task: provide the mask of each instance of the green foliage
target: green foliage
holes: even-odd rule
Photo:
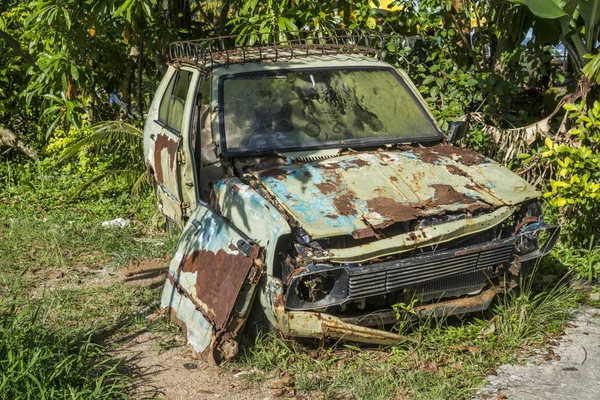
[[[557,255],[561,262],[575,272],[578,278],[586,280],[591,283],[597,280],[600,275],[600,240],[596,239],[593,234],[588,241],[588,248],[574,248],[562,246],[557,249]]]
[[[587,66],[585,61],[587,53],[594,53],[597,48],[598,27],[600,20],[600,0],[588,0],[584,1],[574,0],[557,0],[545,1],[523,0],[510,0],[514,3],[520,3],[539,19],[533,26],[533,34],[541,40],[549,42],[561,41],[567,49],[574,63],[576,68],[580,69],[585,66],[583,73],[590,78],[598,75],[600,64],[596,61]]]
[[[553,142],[550,138],[546,138],[544,151],[542,153],[543,160],[552,166],[553,173],[549,181],[549,190],[544,194],[547,204],[557,210],[562,216],[562,222],[568,222],[569,241],[575,243],[586,243],[592,235],[600,233],[595,222],[600,211],[600,154],[597,147],[600,142],[600,103],[596,101],[592,107],[585,112],[583,103],[578,105],[567,104],[563,107],[570,113],[569,117],[575,121],[575,127],[569,131],[571,139],[562,143]],[[529,159],[526,154],[524,158]]]
[[[245,45],[252,45],[259,42],[266,42],[273,39],[279,41],[289,39],[287,31],[312,30],[329,31],[345,27],[350,29],[361,28],[377,29],[375,16],[376,12],[370,5],[368,1],[354,1],[320,2],[305,0],[291,2],[287,0],[273,0],[261,1],[236,1],[236,15],[228,21],[227,25],[232,26],[232,32],[247,36],[238,38],[238,44]],[[293,8],[289,4],[293,2]]]
[[[0,305],[0,398],[9,399],[110,399],[127,398],[125,377],[117,369],[117,364],[106,352],[103,347],[91,342],[89,335],[84,332],[58,333],[44,325],[45,310],[28,303],[24,308],[18,307],[16,301],[7,299]],[[17,296],[15,291],[11,296]]]

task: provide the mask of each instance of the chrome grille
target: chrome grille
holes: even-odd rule
[[[391,261],[375,264],[349,268],[349,298],[359,298],[383,294],[447,277],[481,270],[492,266],[511,262],[513,257],[515,237],[462,248],[410,258]]]

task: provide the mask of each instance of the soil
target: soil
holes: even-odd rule
[[[146,332],[124,342],[114,353],[116,357],[123,360],[130,370],[129,374],[133,377],[134,383],[132,397],[142,399],[156,398],[173,400],[206,399],[234,399],[245,400],[270,398],[272,390],[264,387],[265,383],[252,382],[246,379],[246,373],[241,371],[228,371],[199,359],[197,354],[182,343],[178,347],[167,350],[161,350],[157,344],[161,336]]]
[[[148,332],[144,330],[130,335],[118,341],[113,348],[112,353],[116,358],[122,360],[129,374],[133,379],[132,397],[139,399],[163,399],[167,400],[190,399],[224,399],[243,400],[272,398],[273,389],[269,388],[270,381],[253,381],[247,378],[249,373],[245,371],[234,371],[212,365],[205,361],[185,344],[182,333],[174,337],[168,334]],[[123,280],[134,285],[154,287],[162,286],[169,261],[160,259],[146,259],[124,266],[112,277],[116,280]],[[156,319],[160,317],[160,312],[147,317]],[[169,340],[171,345],[161,347],[172,347],[167,349],[160,347]]]

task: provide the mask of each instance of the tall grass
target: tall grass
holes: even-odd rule
[[[28,303],[13,298],[0,306],[0,399],[82,399],[119,399],[126,398],[127,385],[124,377],[117,369],[117,365],[103,347],[91,342],[89,334],[79,331],[66,332],[53,330],[44,325],[44,311]]]

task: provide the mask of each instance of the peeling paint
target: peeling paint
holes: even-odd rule
[[[390,151],[341,156],[331,159],[303,164],[291,164],[253,173],[269,192],[279,200],[281,206],[315,239],[341,235],[352,235],[355,239],[378,235],[377,230],[396,224],[463,210],[472,213],[514,204],[539,195],[534,188],[517,176],[474,152],[445,145],[438,145],[426,148],[403,146],[403,151]],[[516,191],[500,190],[489,184],[494,181],[503,181],[502,188],[513,187]]]
[[[155,171],[156,178],[158,183],[165,183],[165,172],[174,171],[174,169],[178,148],[178,142],[172,139],[166,134],[161,133],[157,135],[154,149]]]

